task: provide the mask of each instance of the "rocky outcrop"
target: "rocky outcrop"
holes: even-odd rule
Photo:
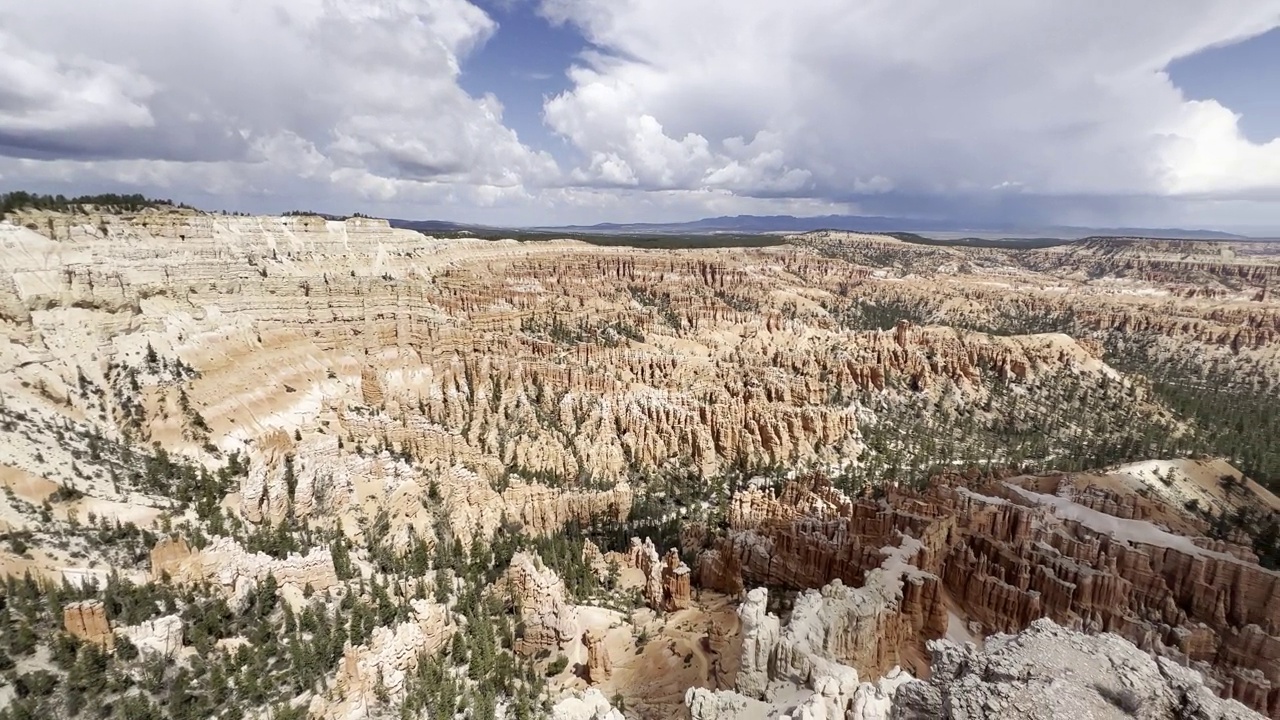
[[[392,627],[377,627],[367,644],[355,647],[347,644],[336,677],[336,700],[330,703],[321,698],[313,700],[310,709],[313,716],[342,720],[369,717],[371,710],[380,704],[379,697],[385,697],[387,702],[393,703],[403,698],[407,679],[414,671],[420,658],[438,653],[451,639],[457,628],[445,606],[414,599],[411,619]]]
[[[917,619],[900,611],[900,581],[888,572],[876,571],[862,588],[849,588],[837,579],[820,590],[807,591],[797,598],[790,621],[784,630],[776,652],[775,667],[779,673],[798,678],[839,675],[830,666],[832,662],[850,666],[864,674],[876,677],[903,663],[903,654],[929,637],[937,637],[945,627],[927,629],[913,624]]]
[[[144,622],[137,625],[116,628],[116,634],[127,638],[140,652],[168,658],[174,657],[184,646],[184,622],[179,615],[168,615]]]
[[[111,648],[114,644],[114,635],[103,604],[101,600],[86,600],[66,605],[63,610],[64,630],[72,636],[83,641],[97,644],[105,648]]]
[[[590,688],[578,696],[569,696],[559,701],[551,708],[551,720],[624,720],[623,714],[613,707],[603,693],[595,688]]]
[[[577,633],[576,609],[566,602],[563,582],[554,571],[546,567],[537,555],[521,551],[514,556],[504,577],[505,591],[510,602],[519,615],[520,621],[515,646],[516,652],[528,656],[544,651],[553,651],[562,644],[574,639]]]
[[[582,557],[583,561],[592,571],[599,582],[603,582],[609,577],[610,571],[610,562],[605,556],[597,545],[591,539],[585,539],[583,549]]]
[[[193,550],[182,537],[162,539],[151,551],[151,577],[155,582],[165,578],[181,583],[211,582],[229,595],[237,605],[247,597],[251,589],[269,575],[275,576],[282,597],[291,590],[300,598],[306,589],[320,593],[339,584],[329,547],[314,547],[306,555],[291,554],[281,560],[262,553],[249,553],[231,538],[217,537],[201,550]]]
[[[296,486],[295,450],[292,439],[284,431],[276,431],[260,438],[254,444],[249,454],[249,471],[242,482],[240,490],[241,508],[246,518],[253,522],[271,521],[276,523],[285,516],[292,501]]]
[[[150,550],[150,577],[153,582],[159,582],[172,579],[170,570],[185,569],[186,565],[191,561],[195,554],[185,538],[177,536],[162,539]]]
[[[665,555],[661,571],[662,597],[661,608],[669,613],[689,608],[691,590],[690,579],[691,573],[690,569],[680,558],[678,551],[672,547]]]
[[[626,565],[640,570],[644,578],[642,594],[647,605],[656,611],[673,612],[689,607],[691,591],[691,570],[681,559],[678,551],[673,548],[661,557],[651,539],[632,538],[626,557]]]
[[[1196,661],[1227,697],[1237,698],[1269,716],[1280,713],[1280,640],[1274,636],[1280,626],[1280,611],[1270,599],[1280,588],[1280,575],[1231,553],[1223,543],[1196,544],[1191,538],[1173,535],[1142,521],[1115,518],[1061,497],[1040,494],[1010,482],[990,489],[1004,494],[1009,503],[1024,503],[1026,512],[1051,513],[1056,522],[1043,524],[1023,543],[1003,546],[995,563],[995,545],[974,542],[966,552],[956,554],[956,570],[948,572],[949,582],[968,595],[978,582],[990,587],[1007,586],[1005,606],[1015,614],[1031,615],[1030,607],[1064,625],[1091,632],[1115,632],[1151,652]],[[1018,630],[985,606],[976,606],[972,615],[994,630]]]
[[[912,675],[895,667],[885,676],[874,682],[863,682],[855,691],[847,716],[849,720],[889,720],[898,690],[903,686],[914,681]]]
[[[685,703],[689,711],[691,720],[731,720],[750,716],[749,710],[755,709],[761,714],[768,713],[768,706],[760,702],[734,692],[712,690],[694,686],[686,692]]]
[[[582,639],[585,647],[587,656],[586,673],[588,682],[595,684],[603,683],[609,679],[612,673],[612,665],[607,646],[605,644],[605,636],[602,632],[589,628],[583,635]]]
[[[777,616],[767,612],[768,591],[760,587],[752,590],[738,609],[742,636],[740,667],[735,692],[689,691],[685,702],[694,718],[725,718],[748,715],[780,717],[793,697],[804,698],[787,717],[810,720],[855,718],[859,720],[884,720],[896,689],[913,678],[895,666],[877,683],[859,683],[859,673],[843,659],[863,655],[859,643],[875,648],[880,639],[868,636],[868,629],[873,631],[881,614],[878,600],[861,589],[850,591],[837,580],[820,591],[810,591],[797,599],[787,626],[781,628]]]
[[[1059,626],[1048,619],[1040,619],[1017,635],[998,635],[988,638],[984,650],[946,640],[930,641],[931,673],[928,680],[917,680],[897,667],[875,682],[858,683],[856,673],[838,664],[813,663],[817,675],[802,679],[779,672],[773,686],[779,701],[763,702],[737,693],[694,688],[686,693],[686,705],[695,720],[726,720],[737,717],[863,720],[934,720],[940,718],[1086,718],[1104,720],[1111,718],[1201,718],[1205,720],[1252,720],[1263,717],[1235,701],[1218,698],[1200,674],[1166,658],[1153,656],[1114,634],[1088,635]]]
[[[858,687],[857,673],[850,668],[842,666],[832,666],[833,674],[825,674],[809,681],[813,692],[808,699],[797,707],[794,716],[797,720],[823,720],[846,717],[853,697]]]
[[[644,585],[642,591],[642,595],[646,603],[651,609],[660,610],[664,607],[663,596],[662,567],[659,554],[654,544],[650,538],[646,538],[642,541],[638,538],[632,538],[627,557],[629,566],[640,570],[644,578]]]
[[[365,366],[361,372],[361,395],[364,405],[374,408],[382,408],[384,401],[384,392],[381,379],[377,371],[373,367]]]
[[[730,510],[730,532],[699,560],[703,585],[732,591],[745,581],[801,589],[819,586],[823,591],[808,590],[796,600],[791,623],[798,628],[797,617],[821,626],[840,628],[830,637],[841,644],[814,648],[783,644],[781,666],[793,665],[801,678],[809,674],[808,657],[829,657],[874,677],[901,663],[901,652],[945,633],[947,622],[941,578],[920,568],[933,566],[933,556],[945,547],[946,534],[916,521],[895,522],[874,507],[853,502],[824,483],[788,485],[778,499],[759,491],[749,491],[736,498]],[[737,568],[739,577],[725,576],[727,567]],[[796,639],[809,638],[807,631],[796,629]],[[903,532],[912,532],[927,539],[923,542]]]
[[[740,667],[736,682],[738,692],[761,700],[766,697],[774,655],[781,635],[780,623],[778,617],[767,612],[768,592],[765,588],[755,588],[749,592],[737,610],[741,625],[742,646]]]
[[[1048,619],[1039,620],[1017,635],[998,635],[987,639],[984,651],[946,641],[931,642],[932,670],[930,680],[909,682],[897,689],[890,717],[894,720],[921,720],[937,718],[1023,718],[1034,717],[1095,718],[1099,720],[1130,718],[1200,718],[1204,720],[1250,720],[1263,717],[1236,702],[1217,698],[1199,674],[1165,658],[1154,657],[1114,634],[1086,635],[1060,627]]]

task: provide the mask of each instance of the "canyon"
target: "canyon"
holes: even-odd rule
[[[1280,376],[1280,251],[1218,242],[1099,238],[1045,248],[927,244],[881,235],[816,231],[764,247],[433,238],[370,218],[230,216],[161,206],[127,214],[89,206],[70,213],[19,209],[0,223],[0,567],[14,603],[34,586],[60,597],[56,617],[22,622],[38,635],[65,634],[123,664],[121,646],[176,658],[200,703],[217,696],[206,663],[262,718],[277,708],[325,719],[464,708],[474,716],[590,718],[741,717],[1050,717],[1081,697],[1081,713],[1149,697],[1148,714],[1201,708],[1188,717],[1280,717],[1280,618],[1278,614],[1276,452],[1264,441]],[[979,669],[1035,664],[1039,647],[1056,648],[1063,668],[1087,653],[1114,658],[1113,668],[1090,665],[1036,709],[1029,699],[1057,665],[1010,677]],[[35,655],[21,655],[15,674],[36,672]]]

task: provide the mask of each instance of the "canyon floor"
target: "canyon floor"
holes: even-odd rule
[[[1280,443],[1280,247],[1265,243],[1096,238],[1055,245],[994,241],[943,244],[915,237],[819,232],[736,246],[684,238],[655,243],[435,238],[367,218],[229,216],[161,206],[127,212],[95,207],[14,211],[0,223],[0,632],[0,718],[730,718],[1280,718]]]

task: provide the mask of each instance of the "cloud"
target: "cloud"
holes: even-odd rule
[[[550,156],[532,151],[503,123],[501,103],[493,96],[471,97],[457,83],[462,58],[492,36],[497,26],[481,9],[463,0],[281,0],[269,3],[211,0],[194,4],[153,0],[83,3],[78,0],[0,0],[6,23],[0,34],[0,130],[0,155],[39,162],[5,161],[4,175],[59,178],[76,166],[85,178],[112,176],[168,186],[210,182],[238,194],[316,193],[321,185],[370,176],[399,187],[399,181],[511,187],[539,183],[560,173]],[[350,189],[356,193],[388,185],[364,181]]]
[[[1222,3],[1170,0],[1085,4],[997,0],[894,2],[890,0],[701,0],[495,0],[481,4],[464,0],[207,0],[197,3],[144,0],[86,3],[80,0],[0,1],[0,177],[7,185],[70,192],[135,189],[214,206],[270,211],[299,207],[521,223],[652,220],[745,212],[907,214],[983,220],[1112,224],[1242,216],[1280,226],[1280,141],[1255,144],[1242,137],[1233,112],[1213,101],[1188,101],[1163,71],[1172,60],[1261,33],[1280,24],[1280,0]],[[470,52],[498,39],[496,22],[484,9],[535,2],[549,22],[573,24],[590,44],[567,73],[570,89],[546,100],[541,117],[557,156],[533,149],[513,129],[497,96],[464,92],[458,80]]]
[[[723,188],[754,195],[789,195],[876,202],[872,195],[893,193],[916,198],[1054,197],[1187,196],[1280,196],[1280,141],[1256,145],[1242,137],[1233,114],[1216,103],[1187,101],[1163,71],[1170,61],[1208,47],[1247,38],[1280,24],[1280,2],[1204,3],[1187,0],[1094,4],[975,0],[969,3],[811,0],[780,4],[766,0],[543,0],[542,12],[555,22],[574,23],[599,50],[569,72],[574,87],[547,103],[546,122],[589,158],[580,178],[606,184],[625,177],[634,188]]]
[[[0,30],[0,132],[10,135],[48,131],[60,132],[113,126],[142,127],[155,125],[146,103],[156,89],[150,81],[126,68],[90,58],[74,56],[63,58],[27,46],[19,39]]]

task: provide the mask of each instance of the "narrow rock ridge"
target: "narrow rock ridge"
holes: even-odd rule
[[[239,607],[248,597],[251,590],[270,575],[276,579],[281,597],[300,599],[308,587],[315,592],[322,592],[340,584],[329,547],[314,547],[306,555],[291,554],[280,560],[262,553],[249,553],[231,538],[217,537],[201,550],[193,550],[183,538],[161,540],[151,551],[151,576],[154,581],[167,576],[172,582],[185,583],[211,582],[231,597],[233,605]]]

